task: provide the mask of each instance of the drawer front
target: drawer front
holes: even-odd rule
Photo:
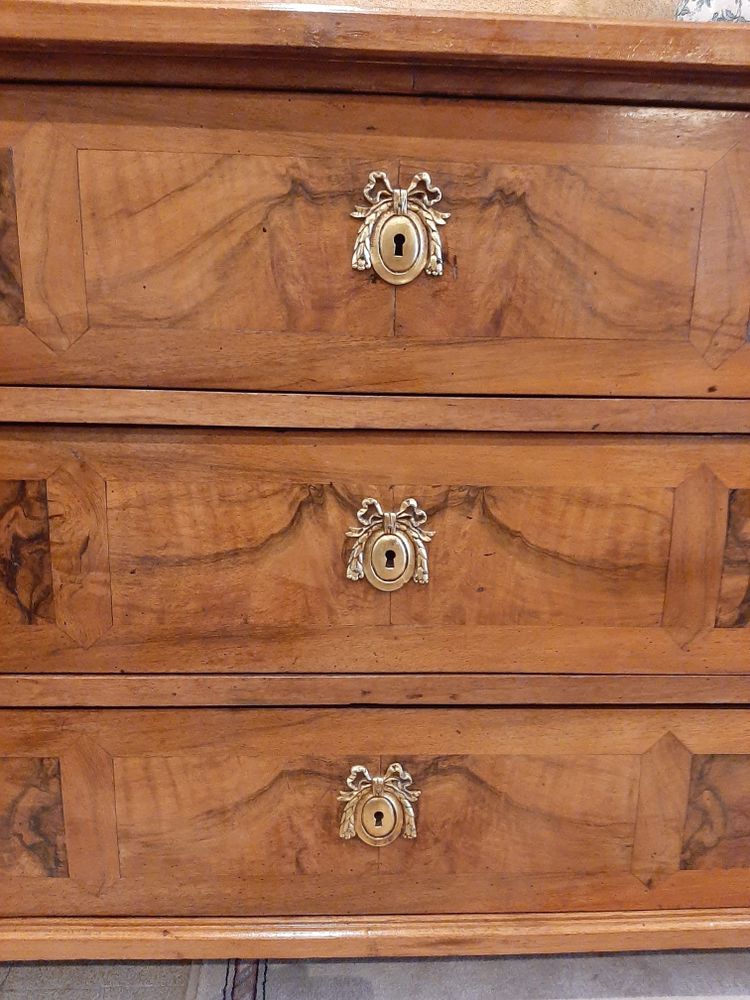
[[[3,219],[0,380],[18,384],[216,386],[271,390],[699,396],[750,394],[750,350],[747,345],[750,275],[744,240],[750,214],[750,126],[745,113],[459,101],[176,92],[18,87],[0,93],[0,213]],[[393,188],[405,190],[425,170],[444,197],[432,207],[451,214],[445,226],[433,225],[441,240],[445,272],[396,287],[350,264],[360,219],[351,219],[371,171],[385,171]]]
[[[735,438],[326,432],[316,433],[142,429],[28,429],[0,432],[0,559],[0,669],[7,672],[397,672],[736,673],[746,669],[750,612],[750,440]],[[389,543],[378,542],[391,512],[395,518],[393,558],[403,542],[414,562],[381,571],[386,581],[405,570],[404,587],[378,590],[366,573],[370,555],[388,559]],[[414,498],[426,516],[416,528],[407,499]]]
[[[750,798],[750,712],[743,710],[339,710],[8,711],[0,713],[0,914],[4,915],[220,915],[643,910],[745,906],[750,889],[750,849],[746,821]],[[378,847],[340,835],[349,770],[358,764],[357,782],[383,774],[396,762],[409,774],[415,834]]]

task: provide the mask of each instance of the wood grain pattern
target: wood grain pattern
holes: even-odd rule
[[[175,390],[20,387],[0,387],[0,423],[94,424],[105,425],[235,427],[297,429],[374,429],[397,430],[583,432],[596,434],[619,433],[734,433],[739,428],[750,427],[750,400],[697,400],[521,397],[517,398],[346,395],[297,393],[263,393]]]
[[[698,755],[693,759],[689,795],[689,806],[685,825],[681,868],[686,869],[725,869],[750,867],[750,758],[746,755]]]
[[[0,870],[2,916],[122,916],[137,913],[177,917],[326,914],[571,912],[740,905],[750,886],[744,843],[728,836],[709,866],[691,847],[690,864],[647,884],[632,873],[640,808],[652,808],[638,790],[642,759],[669,734],[698,757],[719,761],[724,770],[693,770],[691,804],[701,806],[703,787],[712,787],[729,814],[728,831],[743,830],[746,762],[750,756],[750,714],[744,709],[673,708],[653,709],[387,709],[381,708],[10,711],[0,712],[0,749],[5,756],[62,754],[65,775],[71,748],[94,745],[113,760],[113,768],[79,768],[73,796],[64,781],[70,856],[82,861],[85,849],[98,852],[95,869],[117,838],[120,874],[103,885],[81,878],[80,867],[67,879],[29,880]],[[339,839],[336,795],[353,762],[382,767],[391,760],[402,760],[421,784],[417,841],[399,841],[380,852]],[[113,775],[116,804],[99,813],[89,803],[110,797]],[[698,843],[687,826],[682,846]],[[663,771],[668,796],[674,774]],[[101,831],[90,820],[100,815]]]
[[[211,429],[55,429],[54,433],[30,428],[5,428],[0,435],[0,465],[13,475],[46,477],[76,453],[107,482],[107,513],[113,624],[88,648],[53,626],[31,629],[12,623],[0,633],[3,673],[145,673],[490,673],[735,674],[743,672],[746,641],[740,629],[713,629],[726,530],[726,487],[750,489],[750,445],[741,437],[709,437],[423,434],[390,432],[270,432]],[[363,496],[394,500],[416,495],[433,515],[432,580],[426,588],[410,585],[390,597],[346,579],[347,535]],[[703,626],[689,643],[673,641],[680,628],[695,630],[698,619]],[[674,488],[684,513],[671,518]],[[427,485],[445,483],[447,469],[453,482],[480,486]]]
[[[728,521],[722,571],[718,613],[716,621],[717,627],[726,628],[742,628],[750,625],[750,490],[733,490],[729,496]]]
[[[705,630],[714,628],[721,584],[723,554],[727,528],[728,492],[723,482],[706,466],[702,466],[680,484],[675,493],[672,538],[663,621],[664,626],[681,645],[687,645]]]
[[[586,165],[542,166],[414,162],[401,165],[401,182],[405,187],[414,173],[426,168],[444,192],[445,206],[453,213],[445,230],[446,272],[440,281],[420,280],[408,294],[396,297],[396,332],[399,337],[453,341],[494,338],[682,341],[688,336],[704,181],[701,173],[626,169],[608,170]]]
[[[714,369],[700,339],[719,344],[725,322],[738,331],[742,290],[712,294],[713,283],[730,288],[719,268],[730,242],[740,272],[743,254],[739,224],[730,232],[732,204],[743,214],[745,113],[569,105],[562,115],[553,104],[348,96],[332,101],[320,95],[112,88],[19,87],[0,92],[0,135],[18,144],[19,213],[29,324],[54,351],[18,327],[0,338],[0,367],[8,384],[188,387],[300,392],[663,396],[747,398],[750,358],[746,343]],[[395,176],[400,162],[402,173],[429,165],[453,216],[444,233],[450,267],[439,281],[423,278],[398,292],[348,267],[356,225],[349,215],[371,168],[386,168]],[[24,177],[38,174],[63,191],[59,203],[24,195]],[[80,168],[89,304],[84,293],[77,164]],[[696,264],[701,288],[691,342],[689,335]],[[710,190],[701,234],[701,206],[707,170]]]
[[[77,150],[62,133],[42,120],[31,124],[21,143],[16,146],[15,157],[18,221],[25,301],[25,325],[46,347],[56,352],[64,352],[89,328],[84,282],[77,158]]]
[[[14,622],[29,625],[41,620],[54,620],[47,492],[45,482],[38,480],[21,481],[13,480],[0,480],[0,622],[9,626]]]
[[[79,154],[89,309],[93,324],[108,326],[142,325],[197,330],[215,335],[225,329],[284,333],[343,333],[356,329],[358,337],[381,337],[392,329],[393,291],[365,280],[348,265],[355,228],[345,223],[371,168],[366,162],[252,156],[87,150]]]
[[[634,682],[632,675],[436,674],[348,674],[171,675],[110,676],[91,674],[0,674],[0,705],[15,708],[114,707],[285,706],[289,707],[373,705],[385,706],[538,705],[707,705],[746,704],[750,702],[750,675],[699,676],[679,675],[639,675]]]
[[[32,877],[65,878],[68,874],[59,760],[53,758],[1,757],[0,762],[0,871],[3,877]]]
[[[448,270],[442,281],[421,280],[404,296],[343,266],[353,240],[353,228],[342,225],[372,164],[221,155],[84,151],[79,157],[90,318],[94,325],[166,327],[172,329],[342,333],[356,330],[357,339],[388,339],[394,326],[399,336],[433,341],[508,338],[683,340],[688,336],[703,184],[701,173],[559,167],[462,166],[443,162],[401,165],[402,183],[426,166],[440,182],[453,215],[448,240]]]
[[[94,469],[77,459],[62,464],[47,481],[51,566],[57,625],[81,646],[87,648],[99,639],[112,626],[112,606],[108,541],[106,485]]]
[[[24,316],[24,301],[21,275],[12,150],[8,149],[0,149],[0,324],[13,325],[20,323]]]
[[[471,953],[745,945],[750,927],[750,723],[746,625],[750,587],[749,159],[748,37],[714,27],[589,25],[453,12],[315,8],[293,11],[198,0],[155,1],[143,18],[132,0],[0,0],[0,78],[53,79],[53,86],[0,86],[0,424],[0,554],[0,958]],[[446,275],[396,290],[350,268],[354,205],[372,168],[405,182],[426,168],[446,193]],[[393,510],[404,495],[417,495],[435,529],[430,585],[387,594],[346,581],[347,529],[367,494]],[[400,759],[420,789],[417,841],[398,840],[382,852],[338,838],[339,791],[354,762],[377,772]],[[131,84],[190,79],[203,89],[165,90]],[[466,95],[556,97],[556,101],[469,100]],[[55,72],[69,78],[132,85],[63,87]],[[644,100],[660,107],[596,105]]]
[[[636,827],[631,870],[648,887],[679,870],[681,858],[683,834],[689,798],[692,754],[673,734],[668,733],[641,757]]]
[[[399,754],[397,758],[414,778],[414,787],[420,789],[418,842],[415,846],[401,839],[380,852],[379,871],[404,876],[478,874],[513,875],[558,874],[572,877],[600,872],[629,871],[638,788],[639,762],[637,756],[619,755],[532,756],[522,752],[513,756],[440,756],[423,759]]]
[[[750,928],[750,912],[745,908],[643,911],[636,914],[618,913],[511,914],[354,917],[231,918],[213,919],[102,918],[0,919],[0,948],[10,961],[160,959],[278,959],[520,955],[679,950],[698,948],[744,948]]]
[[[365,625],[387,625],[389,602],[370,587],[355,587],[345,576],[348,547],[345,535],[362,497],[373,494],[367,484],[310,482],[259,475],[238,478],[232,468],[226,468],[218,481],[200,474],[170,484],[164,479],[111,479],[108,488],[112,572],[116,583],[116,624],[148,633],[167,631],[174,636],[201,633],[208,622],[242,632],[257,627],[280,631],[305,629],[307,623],[348,626],[355,630]],[[127,536],[130,540],[124,548],[120,542]]]
[[[83,892],[95,897],[100,896],[113,886],[120,877],[118,830],[116,811],[113,761],[111,755],[99,745],[95,737],[85,734],[74,740],[72,745],[66,746],[63,757],[62,785],[65,801],[71,804],[68,808],[66,824],[69,876]]]
[[[334,875],[344,881],[372,871],[377,853],[358,841],[351,844],[337,837],[340,807],[335,795],[350,771],[352,760],[309,757],[280,760],[278,755],[258,757],[231,751],[209,755],[193,754],[118,757],[114,763],[121,873],[124,879],[159,880],[165,868],[193,881],[205,878],[207,856],[212,857],[211,868],[216,877],[262,878]],[[356,760],[377,774],[379,761],[367,755]]]
[[[308,91],[346,93],[454,96],[465,98],[553,99],[580,102],[612,102],[617,104],[725,108],[747,108],[750,103],[750,86],[741,70],[724,71],[719,78],[713,76],[713,67],[695,68],[688,74],[664,66],[658,75],[640,74],[629,68],[603,67],[596,63],[551,67],[547,62],[531,66],[478,66],[392,61],[384,62],[341,60],[317,56],[308,50],[302,55],[233,57],[225,52],[220,57],[185,53],[93,53],[88,47],[73,58],[65,51],[14,51],[0,47],[0,79],[17,82],[103,84],[225,88],[293,92]]]
[[[748,324],[750,320],[750,199],[750,153],[734,149],[707,172],[700,255],[696,278],[691,337],[693,343],[710,366],[716,369],[748,342]]]
[[[74,0],[4,0],[0,8],[0,37],[6,49],[23,49],[41,37],[49,41],[51,48],[107,50],[125,47],[129,54],[156,48],[167,52],[188,49],[210,55],[220,45],[223,55],[308,50],[327,56],[360,56],[368,59],[427,56],[434,61],[567,66],[585,61],[653,76],[656,68],[681,68],[716,76],[734,68],[741,70],[746,67],[747,41],[740,33],[722,31],[720,26],[638,22],[590,21],[582,32],[580,19],[511,17],[500,13],[459,10],[412,9],[409,18],[388,10],[373,11],[369,4],[311,5],[302,10],[235,5],[221,18],[215,12],[225,9],[214,0],[155,4],[147,21],[142,22],[142,7],[134,0],[127,3],[82,2]]]
[[[430,516],[430,525],[448,544],[434,546],[431,555],[431,584],[426,588],[407,588],[392,605],[392,624],[436,625],[441,624],[548,625],[569,626],[576,624],[651,627],[661,623],[669,551],[672,495],[663,489],[541,488],[526,486],[460,486],[444,489],[413,482],[395,487],[397,496],[417,496]]]

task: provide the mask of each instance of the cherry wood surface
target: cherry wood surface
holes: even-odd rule
[[[19,86],[0,92],[0,147],[13,152],[0,162],[7,190],[9,271],[20,253],[24,317],[0,327],[0,383],[331,392],[638,396],[748,398],[750,351],[747,341],[750,271],[744,248],[750,210],[749,127],[745,112],[366,97]],[[349,216],[371,169],[385,169],[405,185],[417,169],[430,169],[452,216],[445,229],[446,274],[397,289],[349,267],[356,224]]]
[[[493,672],[635,674],[740,674],[747,671],[746,594],[750,573],[744,527],[750,446],[744,437],[517,435],[368,432],[293,432],[179,429],[7,428],[0,435],[0,461],[5,483],[0,538],[8,568],[1,592],[0,670],[7,673],[228,673],[368,673]],[[431,580],[387,595],[345,578],[349,529],[364,496],[378,496],[387,509],[412,495],[423,504],[436,535],[430,547]]]
[[[1,916],[198,916],[538,912],[679,909],[744,906],[749,888],[750,854],[744,827],[750,783],[750,714],[744,709],[235,709],[20,711],[0,713],[0,818]],[[355,762],[376,769],[400,760],[420,790],[416,841],[399,840],[380,850],[339,838],[337,792]],[[4,849],[29,811],[43,809],[47,822],[27,820],[32,835],[20,841],[31,860],[26,868]],[[36,799],[21,794],[31,781]],[[60,788],[65,828],[60,829]],[[47,786],[34,775],[44,768]]]

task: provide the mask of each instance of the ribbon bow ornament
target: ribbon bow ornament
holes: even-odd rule
[[[434,531],[427,530],[422,527],[427,519],[427,515],[414,498],[405,499],[397,512],[384,512],[379,502],[373,498],[365,498],[356,515],[360,526],[348,530],[345,535],[355,540],[348,559],[346,577],[356,582],[365,576],[364,565],[364,554],[367,541],[375,531],[382,531],[391,534],[398,530],[403,531],[413,543],[415,555],[414,582],[426,585],[429,581],[428,556],[426,546],[434,535]]]
[[[407,188],[393,188],[385,171],[374,171],[369,174],[368,182],[363,191],[367,205],[357,206],[351,214],[353,218],[364,220],[357,234],[351,265],[356,270],[363,271],[372,268],[372,235],[376,224],[385,214],[404,215],[411,213],[421,221],[427,233],[428,251],[425,270],[428,275],[439,276],[443,274],[443,258],[441,238],[438,227],[443,226],[450,217],[450,213],[442,212],[434,207],[442,198],[442,191],[432,183],[429,173],[423,171],[415,174]]]

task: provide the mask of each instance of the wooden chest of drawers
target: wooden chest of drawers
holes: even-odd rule
[[[334,10],[0,0],[0,953],[0,958],[399,955],[747,946],[750,939],[750,241],[749,37],[740,29],[604,24]]]

